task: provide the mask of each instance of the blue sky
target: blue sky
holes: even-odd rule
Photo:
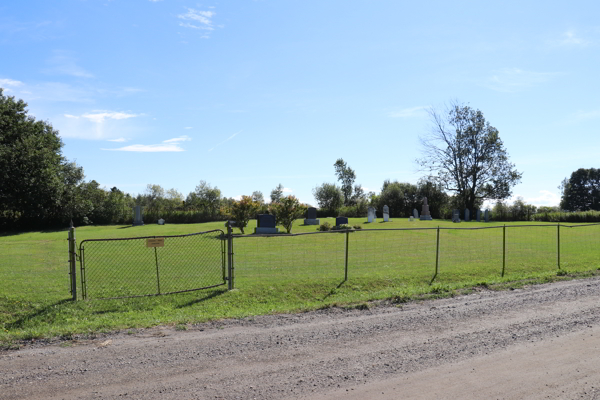
[[[63,155],[84,167],[86,178],[136,195],[150,183],[189,194],[202,179],[221,189],[224,196],[233,197],[259,190],[266,196],[280,183],[303,201],[314,204],[312,189],[324,182],[335,182],[333,163],[341,157],[356,171],[358,184],[377,192],[385,179],[416,183],[421,175],[414,161],[419,155],[419,138],[430,130],[427,107],[441,108],[454,98],[482,111],[490,124],[497,128],[511,158],[524,177],[513,193],[536,205],[558,205],[560,181],[579,168],[599,167],[600,77],[600,25],[597,1],[548,2],[505,1],[501,2],[459,1],[404,2],[398,1],[231,1],[143,0],[75,1],[13,1],[0,3],[0,84],[6,94],[27,100],[31,114],[52,124],[64,141]]]

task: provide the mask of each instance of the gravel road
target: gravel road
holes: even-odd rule
[[[0,399],[329,399],[502,398],[600,399],[600,278],[540,285],[502,292],[483,290],[473,294],[446,299],[414,302],[400,305],[384,304],[365,310],[334,308],[293,315],[264,316],[239,320],[226,320],[190,326],[184,331],[166,327],[111,334],[96,338],[41,346],[29,345],[19,350],[0,352]]]

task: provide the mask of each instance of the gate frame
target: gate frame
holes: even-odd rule
[[[221,239],[221,267],[223,274],[223,282],[218,284],[198,288],[160,293],[160,288],[159,293],[129,296],[103,297],[97,299],[117,299],[128,298],[149,297],[170,294],[182,293],[201,290],[208,289],[224,285],[229,282],[230,286],[233,281],[232,276],[226,276],[225,259],[225,241],[230,240],[221,229],[213,229],[213,230],[181,235],[172,235],[150,236],[137,237],[119,238],[97,239],[85,239],[79,243],[79,259],[80,263],[81,291],[82,299],[87,299],[86,273],[85,260],[85,251],[84,242],[115,241],[141,239],[170,238],[187,237],[196,236],[214,232],[220,232],[220,236],[216,238]],[[159,269],[157,256],[156,261],[157,274]],[[229,267],[229,273],[232,274],[232,269]]]

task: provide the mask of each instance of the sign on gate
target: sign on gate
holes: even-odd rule
[[[160,237],[162,238],[150,238],[146,239],[146,247],[164,247],[164,238]]]

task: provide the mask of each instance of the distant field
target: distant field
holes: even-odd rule
[[[67,230],[0,235],[0,340],[6,343],[14,339],[76,334],[160,324],[186,324],[211,319],[316,308],[336,304],[357,303],[375,299],[404,298],[427,293],[443,293],[480,284],[492,284],[530,279],[542,280],[555,279],[557,274],[557,228],[555,224],[536,223],[536,227],[515,227],[524,223],[506,223],[506,276],[501,277],[503,261],[503,229],[440,229],[438,273],[433,285],[429,285],[435,271],[437,230],[382,230],[412,228],[493,228],[504,224],[474,222],[457,224],[447,221],[409,221],[405,218],[369,224],[362,218],[349,220],[351,225],[360,224],[364,229],[348,235],[348,281],[343,284],[346,246],[346,233],[330,233],[289,237],[258,237],[247,235],[234,239],[236,290],[228,293],[225,287],[168,296],[112,300],[95,300],[101,294],[120,290],[112,281],[102,282],[108,264],[117,271],[122,265],[109,260],[126,259],[127,274],[122,274],[123,286],[139,295],[154,290],[153,278],[143,279],[155,256],[139,245],[132,254],[131,246],[98,246],[94,251],[86,245],[86,268],[89,301],[69,302]],[[178,246],[159,249],[164,275],[163,291],[176,290],[183,284],[198,285],[211,273],[210,282],[222,279],[221,261],[218,256],[220,241],[213,239],[209,247],[180,242]],[[597,270],[600,266],[600,225],[572,228],[560,227],[560,266],[570,274]],[[88,239],[178,235],[223,228],[223,221],[203,224],[127,226],[89,226],[76,228],[77,242]],[[195,270],[180,274],[179,268],[212,257],[209,270]],[[292,233],[316,232],[316,226],[303,226],[298,219]],[[253,221],[245,232],[253,232]],[[89,257],[96,257],[96,268]],[[320,219],[333,224],[334,219]]]

